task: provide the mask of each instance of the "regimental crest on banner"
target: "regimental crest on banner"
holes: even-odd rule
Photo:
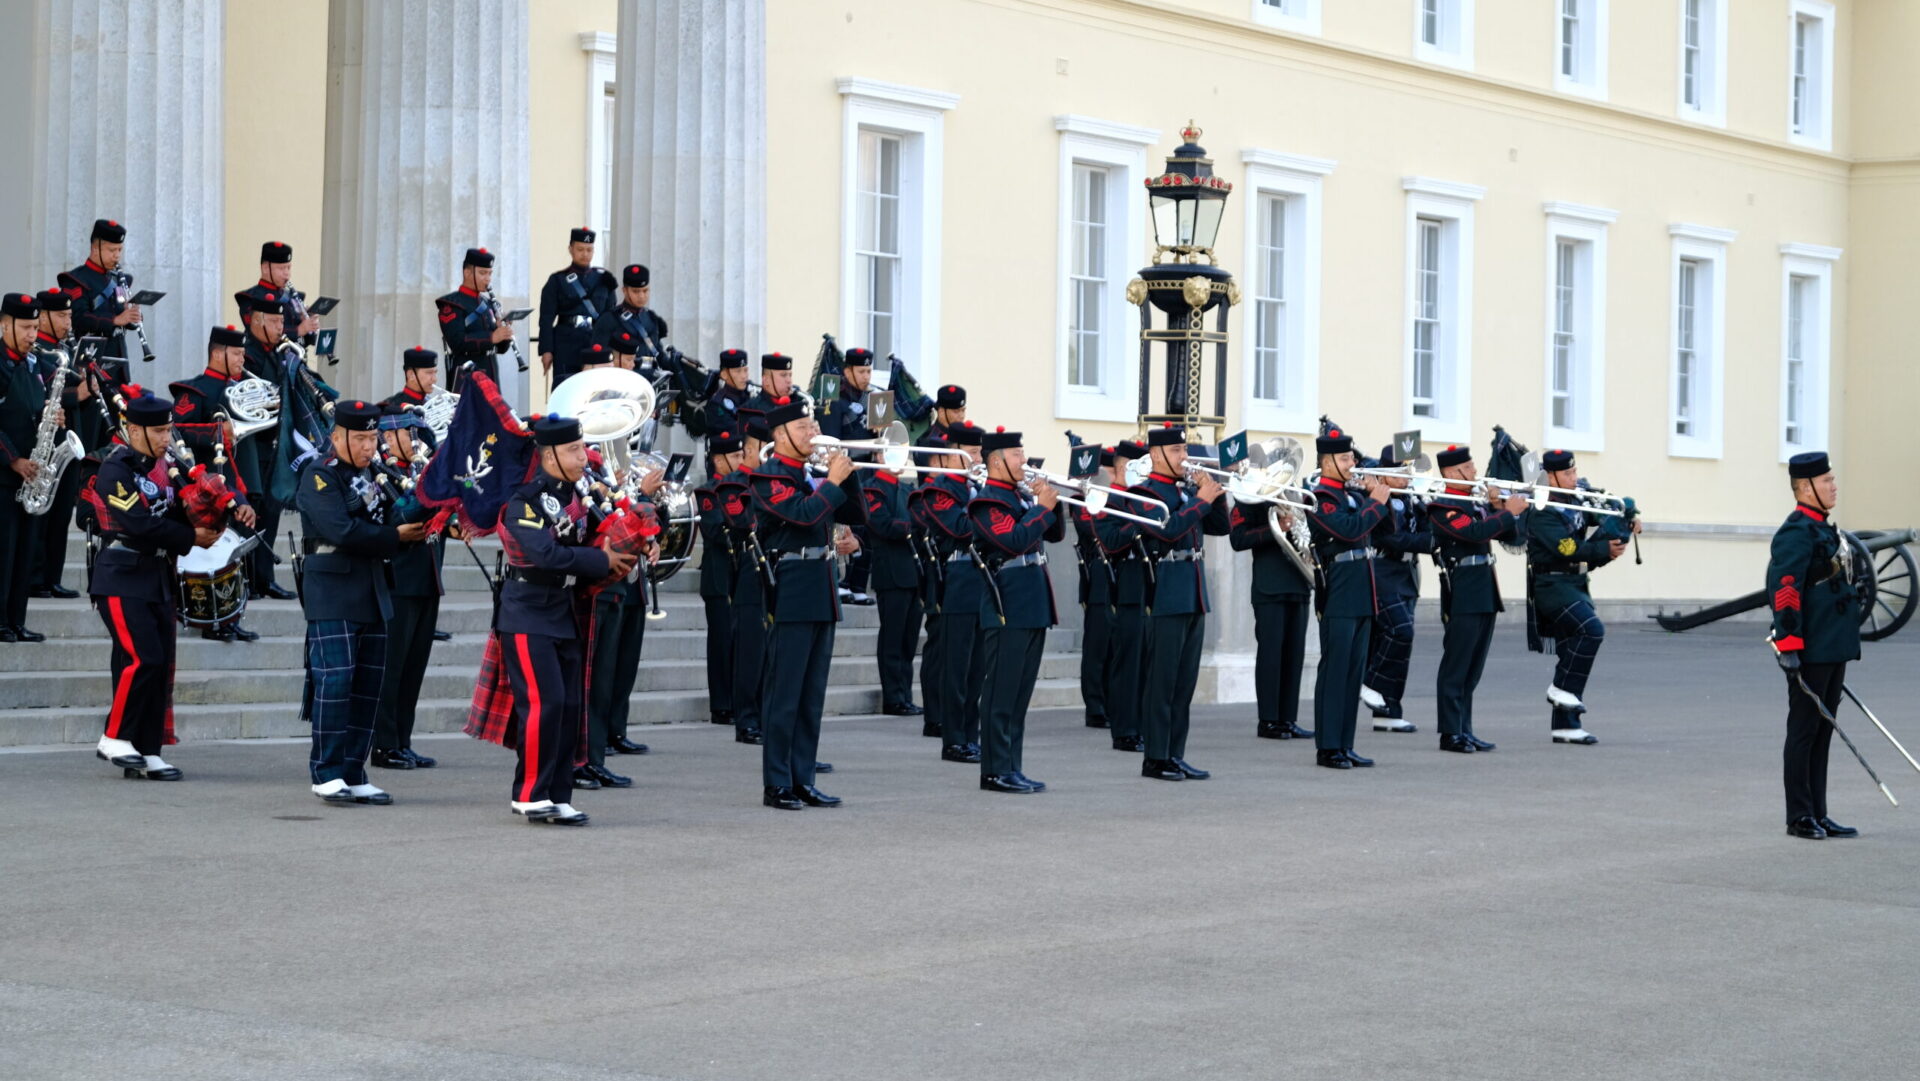
[[[1073,447],[1071,455],[1068,474],[1071,479],[1083,479],[1093,477],[1099,469],[1102,448],[1093,444],[1084,444]]]
[[[867,427],[874,432],[884,431],[888,425],[897,419],[895,401],[892,392],[884,390],[870,390],[864,401],[867,418]]]
[[[1411,462],[1420,452],[1422,441],[1420,429],[1395,433],[1393,437],[1394,452],[1396,461],[1403,463]]]
[[[1248,457],[1249,437],[1246,430],[1221,440],[1219,447],[1219,467],[1224,470],[1231,470],[1246,462]]]

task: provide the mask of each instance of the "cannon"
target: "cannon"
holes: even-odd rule
[[[1862,639],[1875,642],[1895,634],[1911,619],[1920,597],[1916,592],[1916,559],[1909,547],[1918,536],[1913,529],[1841,531],[1841,535],[1855,555],[1851,562],[1852,585],[1862,602]],[[1679,633],[1745,612],[1767,607],[1768,592],[1761,590],[1689,613],[1660,613],[1652,617],[1663,629]]]

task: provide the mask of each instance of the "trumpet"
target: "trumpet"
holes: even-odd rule
[[[1093,483],[1090,479],[1077,479],[1062,476],[1028,466],[1023,466],[1025,480],[1023,491],[1034,481],[1043,481],[1059,490],[1060,501],[1083,507],[1092,515],[1109,515],[1148,525],[1163,526],[1169,521],[1170,513],[1165,505],[1157,499]],[[1122,498],[1146,505],[1158,511],[1157,516],[1136,514],[1112,508],[1109,503],[1116,498]]]

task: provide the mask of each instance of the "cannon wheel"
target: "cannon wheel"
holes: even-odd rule
[[[1907,545],[1895,545],[1869,553],[1860,538],[1846,533],[1847,540],[1855,549],[1856,568],[1871,567],[1870,576],[1856,572],[1856,586],[1870,585],[1870,592],[1863,592],[1861,635],[1864,640],[1875,641],[1886,638],[1900,630],[1912,618],[1916,604],[1920,604],[1920,575],[1917,570],[1915,557]]]

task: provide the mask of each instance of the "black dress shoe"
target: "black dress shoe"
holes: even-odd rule
[[[1288,740],[1293,738],[1292,732],[1284,725],[1276,723],[1269,723],[1263,722],[1258,725],[1256,732],[1258,738],[1281,740]]]
[[[1143,763],[1141,775],[1148,778],[1172,781],[1181,781],[1186,779],[1186,775],[1173,761],[1146,759]]]
[[[594,769],[589,765],[574,769],[572,778],[574,787],[583,790],[598,790],[603,786],[590,770]]]
[[[636,755],[644,755],[650,753],[650,748],[646,745],[635,742],[622,735],[609,740],[609,748],[619,754]]]
[[[15,641],[22,643],[36,643],[45,641],[45,635],[41,633],[30,630],[23,625],[19,625],[12,628]]]
[[[942,738],[943,734],[942,725],[930,722],[923,722],[922,736],[929,738]]]
[[[1860,832],[1857,828],[1841,825],[1826,817],[1817,819],[1819,827],[1831,838],[1849,838],[1857,836]]]
[[[805,809],[805,804],[789,789],[777,787],[764,787],[763,792],[763,806],[779,809],[797,811]]]
[[[603,788],[627,788],[632,786],[634,782],[631,777],[618,774],[601,767],[589,765],[585,768]]]
[[[816,761],[814,764],[816,774],[830,774],[834,772],[834,766],[830,763]]]
[[[1033,794],[1036,790],[1018,779],[1016,774],[982,776],[979,787],[985,791],[1013,794]]]
[[[1282,725],[1289,731],[1292,738],[1299,739],[1313,739],[1315,735],[1314,731],[1300,726],[1296,724],[1287,723]]]
[[[439,642],[451,642],[453,637],[451,633],[443,630],[435,630],[432,635],[433,640]]]
[[[753,745],[759,745],[763,742],[761,732],[756,729],[736,729],[734,737],[737,743]]]
[[[411,759],[415,767],[421,769],[434,768],[437,764],[437,760],[431,757],[422,755],[415,751],[410,747],[400,748],[400,753]]]
[[[1192,766],[1182,758],[1174,758],[1171,763],[1189,780],[1201,780],[1210,778],[1210,772]]]
[[[1086,727],[1098,729],[1106,729],[1110,728],[1110,721],[1104,716],[1088,716],[1084,722]]]
[[[1482,740],[1472,733],[1463,733],[1463,737],[1474,747],[1476,751],[1485,752],[1495,750],[1496,746],[1493,742]]]
[[[1111,742],[1112,750],[1134,753],[1140,753],[1144,751],[1144,739],[1138,736],[1114,736]]]
[[[1045,783],[1032,779],[1020,771],[1016,770],[1012,775],[1013,778],[1027,785],[1035,792],[1045,791],[1047,787]]]
[[[1824,839],[1828,837],[1828,833],[1824,830],[1817,820],[1811,817],[1803,817],[1794,820],[1787,825],[1786,831],[1788,835],[1806,839]]]
[[[376,748],[371,753],[368,764],[376,768],[403,770],[411,770],[417,768],[417,764],[403,750],[380,749]]]
[[[47,588],[51,597],[57,599],[73,599],[79,596],[79,592],[57,583]]]
[[[710,716],[710,723],[718,725],[726,725],[730,726],[735,723],[735,719],[733,715],[730,711],[713,711]]]
[[[1351,748],[1342,750],[1343,756],[1356,768],[1374,767],[1374,760],[1357,755]]]
[[[1353,763],[1339,750],[1318,749],[1316,753],[1316,762],[1318,766],[1334,769],[1346,770],[1353,768]]]
[[[142,779],[156,781],[179,781],[183,779],[183,772],[176,767],[168,766],[162,769],[154,769],[123,767],[123,779]]]
[[[1477,749],[1464,735],[1456,734],[1440,734],[1438,744],[1439,750],[1458,753],[1474,753]]]
[[[15,629],[10,626],[0,626],[0,643],[12,643],[18,641]]]
[[[964,763],[978,763],[981,759],[981,755],[965,745],[943,747],[941,753],[942,760],[951,762]]]
[[[837,807],[844,801],[840,798],[832,796],[822,792],[816,787],[809,785],[796,785],[792,790],[793,795],[807,805],[813,807]]]
[[[297,595],[281,586],[276,582],[269,582],[263,592],[266,598],[274,600],[294,600]]]
[[[232,638],[237,641],[246,642],[252,642],[258,640],[259,634],[249,630],[236,621],[230,628]]]
[[[909,702],[886,705],[883,709],[884,715],[899,716],[919,716],[924,714],[924,709],[916,704]]]

